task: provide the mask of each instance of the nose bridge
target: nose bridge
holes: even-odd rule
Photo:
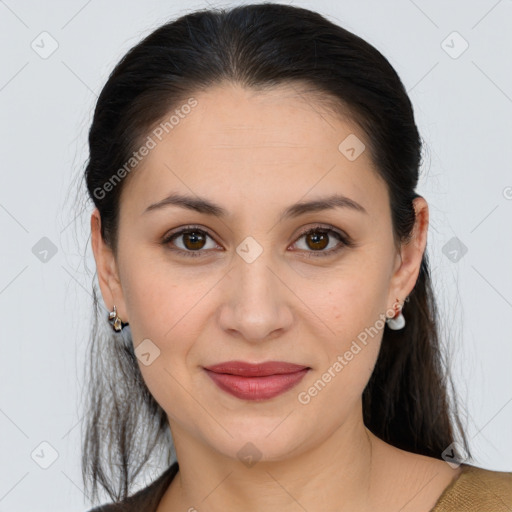
[[[236,248],[237,254],[230,272],[230,290],[225,294],[226,299],[219,311],[219,318],[221,326],[225,331],[236,332],[244,339],[248,341],[261,341],[267,338],[273,333],[290,327],[293,316],[286,306],[283,295],[282,284],[275,274],[279,272],[276,268],[276,263],[269,241],[270,237],[266,237],[266,241],[261,243],[254,237],[248,235]],[[263,243],[269,245],[263,248]]]
[[[235,270],[236,274],[237,288],[250,295],[254,294],[258,296],[262,294],[268,293],[273,284],[275,277],[269,268],[272,263],[272,251],[269,245],[263,247],[264,241],[260,243],[254,236],[247,236],[236,248],[236,252],[238,258]],[[268,245],[268,236],[266,241]]]

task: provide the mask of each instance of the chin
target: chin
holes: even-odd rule
[[[267,417],[259,421],[253,418],[248,421],[232,422],[224,422],[223,426],[231,433],[233,438],[222,429],[223,436],[212,438],[210,429],[204,441],[224,456],[242,461],[276,461],[285,460],[298,453],[298,447],[303,449],[309,437],[303,429],[291,422],[285,426],[286,420],[280,424],[283,418]],[[246,464],[250,468],[250,463]]]

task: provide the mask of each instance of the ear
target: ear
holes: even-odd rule
[[[112,249],[106,244],[101,235],[101,217],[98,209],[95,208],[91,216],[91,233],[92,247],[96,264],[98,279],[102,296],[108,311],[112,311],[115,303],[117,312],[123,322],[128,322],[123,294],[119,277],[118,269]]]
[[[428,204],[424,198],[420,196],[413,200],[416,218],[415,223],[410,241],[406,244],[402,244],[396,261],[395,270],[391,280],[390,295],[388,298],[388,308],[392,310],[397,298],[399,299],[401,305],[411,292],[416,284],[420,269],[423,255],[426,247],[429,218]]]

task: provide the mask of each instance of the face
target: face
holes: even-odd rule
[[[379,351],[385,318],[398,297],[402,302],[414,286],[425,245],[427,210],[423,199],[415,200],[419,222],[413,242],[399,250],[394,246],[388,192],[365,149],[355,160],[353,152],[338,149],[343,140],[366,142],[358,126],[332,114],[296,89],[282,87],[259,93],[227,83],[194,96],[198,103],[175,127],[152,148],[126,183],[121,198],[118,251],[116,259],[98,236],[97,211],[93,215],[93,244],[102,294],[109,310],[114,303],[122,320],[130,323],[135,348],[146,354],[138,363],[149,390],[167,414],[175,440],[187,437],[233,459],[250,440],[267,460],[277,460],[312,448],[343,425],[356,424],[361,416],[361,396],[373,370]],[[275,390],[286,381],[295,385],[271,397],[238,397],[218,386],[205,367],[232,360],[254,363],[280,361],[308,367],[295,381],[292,376],[275,378],[262,388]],[[196,210],[170,203],[150,208],[172,194],[205,200],[222,208],[223,215],[211,209]],[[324,200],[335,194],[346,197],[333,208],[293,210],[284,215],[293,204]],[[247,377],[230,383],[238,389],[247,385]]]

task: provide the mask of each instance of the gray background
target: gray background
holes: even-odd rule
[[[83,493],[80,471],[80,395],[91,308],[91,279],[95,269],[88,240],[91,205],[78,216],[73,194],[87,157],[87,133],[95,101],[112,68],[127,50],[164,21],[208,4],[176,1],[59,1],[47,2],[0,0],[1,65],[0,69],[1,149],[0,224],[1,228],[0,303],[1,358],[0,363],[0,511],[83,511],[91,505]],[[512,73],[511,69],[512,39],[512,1],[358,1],[297,1],[292,4],[314,9],[374,44],[390,61],[403,80],[413,102],[418,126],[427,146],[419,191],[429,201],[431,218],[428,246],[457,392],[462,404],[467,406],[467,430],[477,466],[512,472],[512,347],[510,329],[512,314]],[[159,471],[147,472],[148,481]]]

